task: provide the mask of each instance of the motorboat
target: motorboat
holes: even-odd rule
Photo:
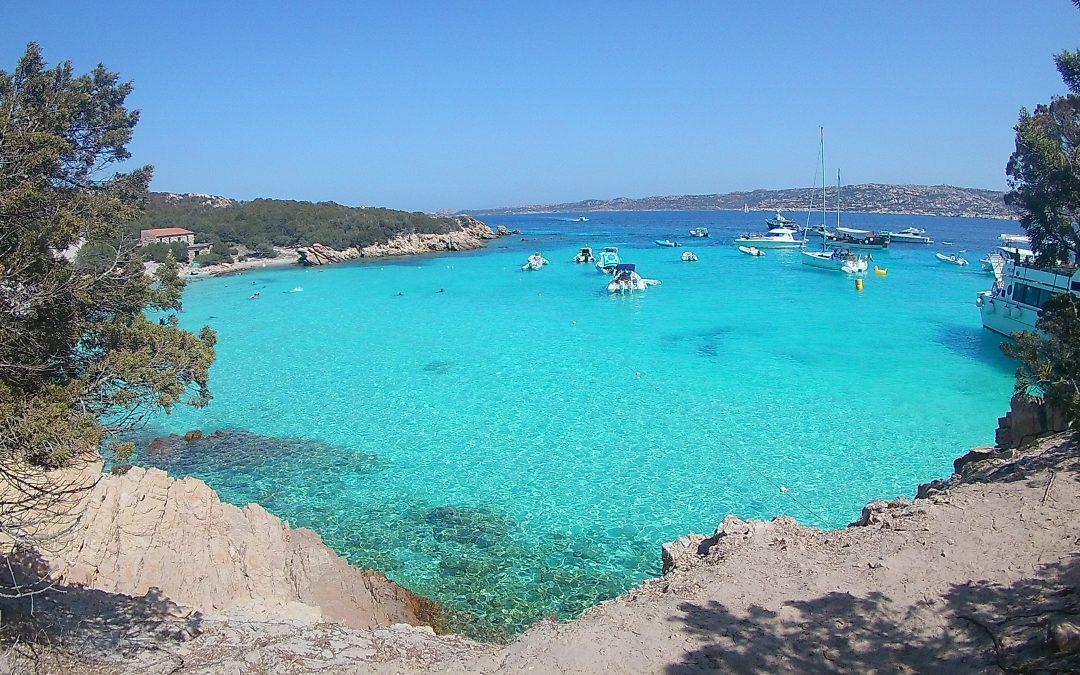
[[[608,291],[614,293],[621,293],[644,290],[650,286],[660,285],[660,280],[646,279],[642,277],[637,273],[635,264],[627,263],[620,263],[616,268],[613,279],[607,285]]]
[[[817,252],[811,251],[802,251],[802,263],[806,265],[821,269],[844,272],[852,274],[863,273],[868,270],[869,256],[860,256],[846,249],[832,249],[834,250]]]
[[[590,219],[584,216],[580,216],[572,221],[573,222],[588,222],[589,220]]]
[[[771,228],[768,233],[762,234],[754,233],[741,235],[734,240],[737,245],[750,247],[779,249],[784,248],[801,248],[804,244],[804,239],[794,239],[797,229],[785,226]]]
[[[938,252],[934,254],[938,260],[952,264],[961,266],[965,266],[969,264],[966,259],[957,254],[947,254]]]
[[[883,249],[889,247],[890,237],[884,234],[876,234],[872,231],[845,227],[837,227],[834,236],[826,236],[825,246],[851,249]]]
[[[690,251],[685,251],[680,258],[684,262],[694,262],[698,261],[698,256],[694,253]]]
[[[544,258],[541,253],[537,252],[529,256],[526,263],[520,268],[524,271],[537,271],[550,262]]]
[[[908,227],[898,232],[882,231],[880,236],[887,236],[894,243],[906,243],[929,244],[933,243],[932,239],[926,235],[926,230],[922,228]]]
[[[816,226],[803,227],[804,237],[808,234],[815,234],[829,238],[835,238],[837,235],[835,231],[829,229],[823,225],[814,225]]]
[[[738,246],[738,250],[746,254],[753,256],[765,256],[766,252],[760,249],[755,246]]]
[[[766,224],[771,228],[792,228],[797,229],[797,225],[794,220],[790,220],[785,217],[778,211],[777,211],[774,217],[766,220]]]
[[[689,230],[689,234],[694,237],[706,238],[709,237],[709,232],[708,228],[704,227],[697,227]]]
[[[1080,298],[1080,269],[1074,266],[1050,266],[1039,268],[1032,263],[1006,259],[1000,276],[996,278],[992,289],[978,293],[976,304],[980,310],[983,327],[1006,337],[1017,331],[1039,332],[1035,325],[1047,301],[1059,293],[1069,293]]]
[[[575,255],[574,262],[579,263],[587,263],[594,262],[594,258],[592,250],[590,247],[582,247],[578,254]]]
[[[666,240],[655,240],[655,242],[658,246],[665,247],[676,247],[680,245],[676,242],[671,240],[664,239]]]
[[[1009,245],[1013,246],[1020,244],[1027,246],[1031,246],[1031,240],[1029,236],[1004,233],[999,235],[999,239],[1003,245]]]
[[[617,247],[604,247],[595,261],[597,269],[607,274],[612,274],[620,263],[619,250]]]

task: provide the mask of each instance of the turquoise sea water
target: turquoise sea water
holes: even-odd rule
[[[167,457],[141,456],[137,461],[203,479],[234,504],[256,501],[294,525],[314,528],[341,554],[468,615],[472,630],[518,631],[546,613],[569,617],[660,572],[660,544],[689,532],[710,532],[728,512],[753,519],[789,514],[808,524],[839,528],[855,518],[867,500],[913,494],[916,484],[951,473],[951,460],[972,445],[991,442],[1011,392],[1012,366],[999,352],[997,338],[981,328],[974,295],[990,286],[977,261],[1014,222],[851,214],[845,224],[881,230],[917,225],[956,245],[899,245],[873,255],[889,276],[867,275],[862,293],[847,275],[806,268],[795,250],[755,258],[740,254],[730,242],[740,232],[759,229],[768,213],[592,213],[588,223],[569,222],[571,214],[486,217],[486,223],[521,228],[526,235],[494,241],[485,251],[319,268],[266,271],[194,282],[186,289],[181,324],[192,330],[209,323],[219,334],[218,358],[212,372],[213,403],[204,410],[181,409],[155,420],[149,433],[230,430],[223,439],[188,444]],[[595,267],[570,263],[579,246],[620,245],[624,259],[664,285],[630,297],[611,297]],[[963,269],[938,262],[932,252],[966,250],[974,265]],[[518,270],[534,249],[552,262],[539,273]],[[685,231],[701,224],[713,230],[710,240],[692,240]],[[657,238],[677,238],[686,248],[658,248]],[[697,264],[678,261],[687,248],[699,254]]]

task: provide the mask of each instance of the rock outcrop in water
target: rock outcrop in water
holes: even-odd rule
[[[69,584],[129,596],[144,596],[153,589],[176,604],[199,610],[204,614],[227,613],[249,616],[332,621],[359,629],[402,623],[430,626],[440,618],[440,606],[400,586],[376,571],[356,568],[325,546],[317,532],[291,527],[255,503],[241,509],[223,502],[204,482],[191,478],[176,480],[159,470],[132,467],[122,475],[103,475],[86,497],[82,525],[57,553],[48,556],[49,565]]]
[[[365,258],[414,255],[434,252],[471,250],[483,247],[486,241],[502,236],[480,221],[470,217],[464,216],[456,218],[461,230],[440,234],[403,234],[383,243],[379,243],[361,248],[350,248],[340,251],[318,243],[311,246],[297,249],[300,264],[308,266],[330,264]]]

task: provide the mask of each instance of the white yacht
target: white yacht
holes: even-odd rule
[[[772,249],[801,248],[804,244],[804,240],[793,237],[797,232],[796,226],[779,226],[770,228],[767,234],[744,234],[735,239],[736,244],[742,246],[750,246],[762,249],[768,248]]]
[[[896,243],[908,243],[929,244],[933,243],[933,239],[926,235],[926,230],[921,228],[909,227],[897,232],[883,231],[880,235],[889,237],[891,242]]]
[[[1067,292],[1080,297],[1080,269],[1074,266],[1040,269],[1012,260],[1006,260],[1001,277],[995,279],[994,288],[980,293],[975,301],[980,310],[983,327],[1007,337],[1015,331],[1036,331],[1035,325],[1046,302],[1055,295]]]
[[[1030,237],[1025,235],[1019,235],[1003,233],[998,236],[1003,245],[1014,246],[1021,244],[1025,246],[1030,246],[1031,242]]]

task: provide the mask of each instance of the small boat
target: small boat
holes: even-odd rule
[[[579,263],[587,263],[594,262],[594,256],[591,247],[582,247],[578,254],[575,255],[574,262]]]
[[[926,235],[926,230],[921,228],[909,227],[898,232],[882,231],[880,236],[888,236],[891,242],[898,243],[908,243],[929,244],[933,243],[933,239]]]
[[[573,222],[588,222],[589,220],[590,219],[584,216],[580,216],[572,221]]]
[[[760,249],[755,246],[747,246],[739,245],[738,250],[746,254],[753,256],[765,256],[766,252]]]
[[[881,276],[885,276],[889,273],[887,268],[881,268],[875,265],[874,270],[876,275]]]
[[[964,258],[955,254],[947,254],[938,252],[934,255],[941,261],[957,265],[964,266],[968,265],[968,261]]]
[[[596,268],[601,271],[607,274],[612,274],[621,261],[619,254],[619,249],[616,247],[605,247],[600,253],[596,261]]]
[[[699,237],[704,238],[709,237],[709,230],[705,227],[697,227],[689,230],[689,234],[694,237]]]
[[[655,242],[658,246],[665,247],[676,247],[680,245],[676,242],[671,240],[655,240]]]
[[[550,262],[544,258],[541,253],[537,252],[529,256],[526,263],[520,268],[524,271],[537,271]]]
[[[661,281],[641,277],[636,271],[636,264],[622,263],[616,267],[613,280],[607,284],[608,292],[617,293],[622,293],[643,290],[650,286],[660,285]]]
[[[698,261],[698,256],[694,253],[690,251],[686,251],[681,255],[681,260],[685,262],[694,262]]]

